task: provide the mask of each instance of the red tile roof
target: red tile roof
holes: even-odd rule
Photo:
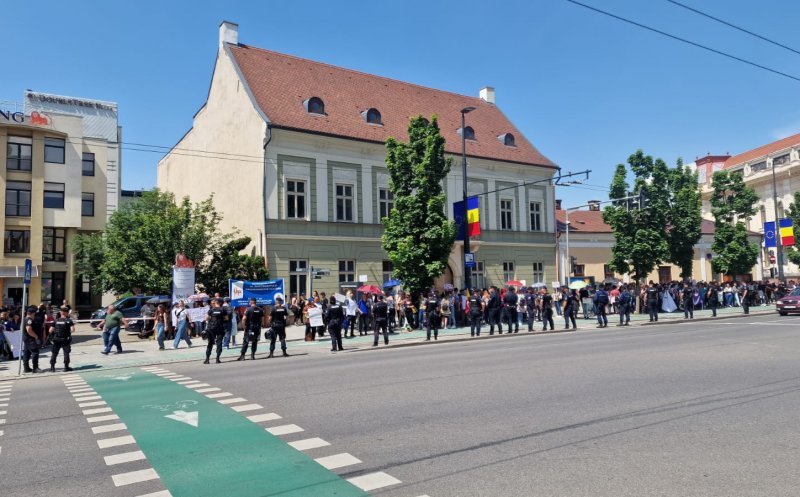
[[[365,141],[383,143],[389,136],[406,141],[409,118],[420,114],[427,117],[436,113],[446,144],[446,151],[453,154],[461,154],[461,139],[457,129],[461,126],[460,110],[471,105],[477,109],[467,115],[467,125],[475,130],[476,141],[467,140],[467,154],[474,157],[556,168],[557,166],[538,151],[504,115],[497,106],[476,98],[433,89],[240,44],[228,46],[259,107],[275,127],[318,133]],[[320,97],[324,102],[326,115],[320,116],[307,113],[303,102],[312,97]],[[361,112],[374,107],[381,113],[383,126],[368,124],[362,117]],[[506,147],[497,137],[506,133],[513,133],[517,147]]]
[[[612,233],[611,227],[604,222],[602,218],[602,211],[577,210],[570,212],[570,217],[571,233]],[[701,229],[702,235],[713,235],[715,232],[715,226],[713,221],[703,219]],[[566,231],[566,210],[556,210],[556,218],[559,225],[559,231]],[[753,236],[760,236],[760,233],[750,231],[749,234]]]
[[[724,168],[730,168],[752,160],[760,158],[779,151],[784,150],[793,146],[800,144],[800,134],[796,134],[786,138],[761,146],[737,155],[731,157],[725,161]]]

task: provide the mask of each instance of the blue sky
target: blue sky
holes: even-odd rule
[[[119,102],[125,142],[171,146],[191,125],[192,116],[205,100],[217,46],[217,27],[222,19],[238,22],[243,43],[454,92],[476,95],[483,85],[495,86],[499,107],[543,153],[567,170],[592,169],[588,187],[560,188],[558,194],[568,207],[595,198],[603,199],[615,165],[639,148],[672,164],[678,156],[689,162],[705,154],[737,153],[800,131],[799,83],[622,23],[561,0],[504,1],[407,1],[403,2],[243,1],[37,1],[35,10],[28,1],[4,0],[0,43],[4,68],[0,84],[0,99],[21,101],[24,89]],[[800,77],[800,56],[733,30],[661,0],[581,0],[585,3]],[[799,49],[797,36],[800,2],[785,0],[681,0],[687,4]],[[123,188],[154,187],[157,154],[125,150]]]

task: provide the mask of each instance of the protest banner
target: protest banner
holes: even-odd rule
[[[245,307],[249,305],[249,298],[255,298],[258,306],[271,306],[275,304],[275,298],[279,296],[284,297],[284,279],[278,279],[276,280],[254,281],[229,280],[229,292],[232,307]]]

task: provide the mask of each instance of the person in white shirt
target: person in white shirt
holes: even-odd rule
[[[346,295],[345,305],[346,305],[347,328],[350,330],[349,338],[354,338],[354,331],[356,324],[357,319],[358,307],[357,303],[354,299],[353,291],[348,291]],[[348,338],[347,331],[345,327],[344,332],[344,336]]]

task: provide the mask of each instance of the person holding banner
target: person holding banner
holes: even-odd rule
[[[276,341],[279,337],[281,344],[282,354],[285,358],[289,356],[286,349],[286,333],[285,329],[288,315],[288,311],[283,304],[283,298],[280,296],[275,296],[275,304],[270,313],[270,325],[271,329],[269,333],[270,341],[270,352],[267,358],[273,358],[276,344]]]
[[[245,313],[242,322],[244,333],[242,341],[242,347],[240,356],[236,361],[241,361],[245,360],[246,353],[249,345],[251,344],[251,359],[255,361],[255,356],[263,322],[264,316],[264,310],[257,306],[257,298],[249,298],[250,305]]]

